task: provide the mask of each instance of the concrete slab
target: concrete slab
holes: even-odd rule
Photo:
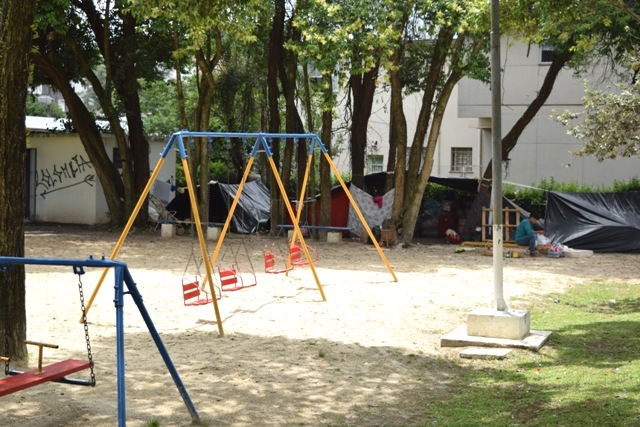
[[[590,250],[568,249],[564,251],[564,256],[570,258],[588,258],[593,256],[593,252],[594,251]]]
[[[441,347],[466,347],[471,346],[505,348],[519,348],[537,351],[544,345],[549,338],[552,332],[548,331],[531,330],[529,335],[520,340],[500,338],[494,338],[471,336],[467,334],[467,326],[463,325],[448,334],[444,335],[441,339]]]
[[[208,240],[217,241],[219,238],[221,234],[222,228],[220,227],[208,227],[207,230],[206,239]]]
[[[500,338],[520,340],[529,335],[530,331],[530,314],[528,310],[515,310],[511,309],[502,311],[491,308],[478,308],[469,313],[467,320],[467,334],[473,336]]]
[[[176,225],[174,224],[162,224],[161,227],[161,237],[166,238],[170,238],[175,236],[176,234]]]
[[[459,353],[460,358],[475,359],[504,359],[513,349],[501,348],[477,347],[471,347],[466,349]]]
[[[327,232],[327,242],[330,243],[341,243],[342,241],[342,233],[340,232]]]

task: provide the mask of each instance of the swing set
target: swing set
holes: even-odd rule
[[[311,259],[307,259],[304,255],[304,251],[300,245],[294,243],[293,245],[288,247],[288,255],[283,268],[277,268],[276,265],[282,263],[282,256],[277,248],[273,245],[264,249],[264,257],[265,273],[274,274],[286,273],[292,270],[296,266],[308,265],[308,264],[317,262],[319,258],[317,251],[314,247],[307,245],[308,250],[311,255]]]
[[[58,345],[54,344],[25,340],[25,345],[33,345],[38,347],[38,359],[37,368],[28,372],[11,369],[10,364],[10,357],[6,356],[0,357],[4,364],[4,373],[8,377],[0,381],[0,397],[31,387],[48,382],[55,382],[94,387],[96,383],[88,326],[85,310],[83,287],[81,277],[84,271],[81,267],[74,267],[74,272],[78,277],[78,285],[85,335],[88,361],[70,359],[51,364],[43,367],[43,348],[59,349]],[[4,330],[5,344],[5,351],[11,355],[9,337],[11,336],[9,314],[9,291],[8,286],[9,269],[7,265],[2,265],[0,269],[4,277],[3,295],[4,307],[3,305],[5,332]],[[70,378],[66,376],[86,369],[90,369],[90,380]]]
[[[271,144],[282,139],[291,139],[295,142],[307,141],[307,163],[302,188],[306,188],[306,184],[314,154],[317,150],[323,155],[343,189],[381,258],[396,283],[398,280],[393,270],[346,185],[323,143],[316,134],[255,133],[203,132],[181,131],[171,135],[142,193],[109,258],[115,259],[139,212],[150,191],[151,187],[163,165],[169,151],[176,145],[179,152],[188,188],[192,213],[195,224],[202,224],[199,216],[195,190],[191,179],[184,140],[192,141],[196,138],[206,138],[210,141],[216,138],[240,138],[244,141],[253,140],[253,147],[240,183],[212,255],[208,256],[205,240],[201,226],[195,226],[205,270],[204,280],[209,286],[209,295],[216,295],[214,284],[213,266],[215,264],[239,200],[257,154],[265,155],[291,218],[299,218],[299,214],[295,213],[286,195],[286,191],[273,158]],[[299,241],[300,253],[307,261],[323,301],[327,301],[314,265],[312,256],[301,231],[298,221],[293,221],[294,235],[290,245],[290,249]],[[220,336],[224,336],[222,320],[216,298],[211,298]],[[105,268],[87,304],[88,313],[107,273]],[[236,287],[231,284],[230,288]]]
[[[191,253],[187,262],[183,276],[182,281],[183,301],[185,306],[198,306],[212,303],[213,296],[219,300],[221,297],[221,289],[217,286],[214,287],[219,291],[212,295],[209,292],[204,285],[204,277],[201,275],[199,266],[195,258],[195,253],[192,246]],[[197,271],[193,279],[189,278],[187,275],[191,261],[194,262]]]
[[[117,261],[91,258],[83,260],[44,258],[0,257],[0,270],[4,275],[3,295],[5,350],[9,353],[1,359],[5,362],[5,373],[7,377],[0,379],[0,397],[48,382],[58,382],[76,385],[95,386],[95,376],[93,370],[93,361],[86,318],[87,311],[84,301],[81,277],[85,267],[103,268],[114,271],[114,301],[116,316],[116,351],[117,379],[118,427],[126,426],[125,346],[124,333],[124,296],[129,295],[135,303],[187,409],[194,423],[200,423],[201,419],[165,347],[163,342],[144,305],[142,297],[125,263]],[[10,269],[14,265],[41,265],[73,267],[73,271],[78,277],[78,283],[88,356],[88,361],[71,359],[43,366],[43,348],[57,348],[57,345],[30,341],[25,343],[39,346],[38,369],[25,372],[10,369],[9,364],[11,353],[9,343],[11,334],[9,318],[9,284],[8,277]],[[66,377],[66,376],[86,369],[90,370],[90,380],[83,380]]]

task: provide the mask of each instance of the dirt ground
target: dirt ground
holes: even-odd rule
[[[126,262],[157,330],[201,419],[210,426],[417,426],[430,424],[431,397],[447,395],[451,366],[469,363],[458,358],[459,348],[440,348],[440,337],[466,322],[466,314],[478,307],[494,307],[492,258],[478,249],[454,254],[454,247],[441,241],[383,250],[389,269],[373,246],[349,240],[336,244],[308,240],[320,256],[314,267],[326,298],[324,302],[310,266],[295,267],[288,275],[264,273],[263,248],[286,248],[285,238],[227,235],[216,263],[225,266],[235,260],[255,271],[256,286],[234,292],[224,292],[218,304],[225,336],[220,338],[213,305],[184,306],[181,290],[182,279],[191,280],[202,269],[197,240],[189,236],[166,238],[144,231],[128,235],[115,259]],[[109,272],[89,311],[89,331],[97,381],[95,388],[49,383],[0,398],[3,426],[117,426],[118,405],[113,275]],[[126,385],[126,415],[128,426],[144,426],[155,420],[162,426],[191,426],[191,417],[132,299],[126,295],[124,313]],[[638,282],[636,254],[596,254],[590,258],[534,258],[504,259],[504,296],[511,308],[534,309],[531,302],[553,297],[586,281],[603,280]],[[59,350],[45,349],[46,362],[87,356],[78,292],[78,280],[70,267],[27,266],[28,339],[59,344]],[[120,234],[87,227],[41,226],[31,224],[26,227],[26,257],[82,259],[111,255]],[[90,269],[81,277],[86,300],[95,291],[102,269]],[[254,277],[245,272],[243,279],[250,282]],[[210,255],[216,242],[208,242]]]

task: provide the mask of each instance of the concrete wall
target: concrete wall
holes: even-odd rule
[[[582,147],[582,142],[567,134],[566,129],[550,117],[566,110],[581,111],[584,92],[584,79],[575,76],[571,70],[563,68],[546,103],[520,137],[516,147],[510,154],[510,161],[503,177],[505,181],[526,185],[534,185],[545,179],[554,179],[561,182],[571,181],[586,185],[611,187],[615,179],[625,181],[638,175],[638,158],[609,160],[600,163],[592,157],[578,157],[571,154]],[[537,94],[547,73],[548,65],[540,63],[540,46],[510,45],[509,40],[503,40],[501,56],[503,67],[502,137],[504,137]],[[483,152],[483,165],[487,164],[491,156],[491,95],[488,85],[468,79],[464,79],[459,83],[458,104],[459,117],[474,118],[484,125],[484,129],[477,129]],[[595,70],[588,76],[592,88],[604,89],[613,84],[601,73]]]
[[[30,218],[36,221],[43,222],[86,224],[99,224],[109,222],[108,210],[102,187],[97,177],[95,169],[84,149],[77,134],[59,133],[54,134],[42,133],[33,133],[28,138],[28,147],[34,157],[30,162],[34,166],[30,178],[31,184],[28,190],[30,207]],[[175,176],[175,151],[171,150],[157,179],[167,181]],[[152,170],[157,164],[166,141],[151,141],[150,166]],[[112,156],[115,140],[110,136],[104,136],[108,154]]]

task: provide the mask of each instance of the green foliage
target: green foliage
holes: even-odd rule
[[[615,192],[636,191],[640,191],[640,179],[636,176],[632,178],[627,182],[619,181],[614,179],[613,187],[613,191]]]
[[[570,193],[611,192],[640,191],[640,180],[637,176],[632,178],[627,182],[615,180],[612,187],[597,186],[584,184],[580,185],[576,181],[560,182],[552,178],[542,180],[537,186],[532,187],[522,188],[509,184],[503,185],[503,195],[514,202],[527,211],[536,211],[544,214],[546,205],[546,195],[547,191]]]
[[[65,118],[65,114],[61,107],[55,102],[47,105],[47,104],[40,103],[34,95],[31,94],[27,96],[26,103],[26,115],[31,116],[48,117],[61,118]]]
[[[566,111],[552,118],[567,127],[567,133],[584,142],[583,148],[573,154],[580,156],[593,156],[600,162],[606,159],[615,159],[619,157],[640,157],[640,82],[632,84],[617,84],[618,90],[614,91],[594,91],[587,87],[586,94],[583,98],[584,111],[578,112]]]
[[[426,188],[423,199],[429,198],[435,200],[448,200],[455,199],[468,196],[468,193],[463,191],[451,188],[440,184],[434,183],[429,183]]]
[[[434,83],[434,72],[446,62],[447,66],[437,73],[438,84],[441,85],[454,71],[485,82],[489,82],[490,72],[488,52],[490,45],[487,38],[490,28],[489,2],[470,0],[445,2],[417,1],[408,22],[404,38],[407,50],[401,72],[403,82],[407,92],[419,92]]]
[[[144,112],[143,119],[146,134],[150,136],[166,137],[179,130],[179,121],[177,91],[175,81],[171,80],[167,81],[156,81],[148,82],[141,80],[140,102],[142,111]]]
[[[209,176],[210,180],[219,181],[225,183],[234,182],[233,178],[235,177],[235,171],[228,162],[220,161],[209,161]],[[186,187],[187,185],[183,167],[181,162],[179,159],[176,164],[176,185],[180,187]],[[199,168],[195,173],[193,177],[196,183],[199,181],[200,173]]]
[[[351,172],[345,172],[340,174],[342,180],[346,183],[350,182],[352,178]],[[334,175],[332,175],[331,178],[331,183],[332,187],[340,185],[340,183]]]

